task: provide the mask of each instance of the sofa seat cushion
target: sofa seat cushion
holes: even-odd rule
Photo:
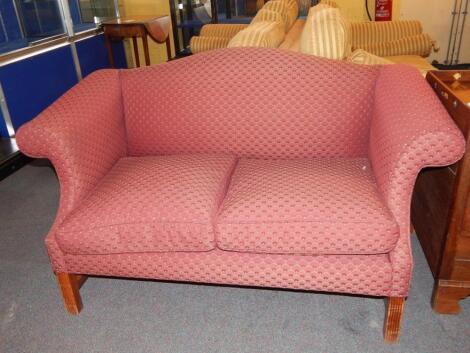
[[[311,160],[269,160],[241,159],[234,172],[229,189],[218,216],[216,228],[216,239],[218,247],[225,250],[260,253],[317,255],[324,254],[373,254],[386,253],[393,249],[398,239],[399,231],[396,222],[379,195],[369,163],[367,159],[318,158]]]
[[[173,156],[129,157],[120,159],[93,191],[64,221],[57,231],[57,241],[64,253],[77,254],[98,254],[175,251],[205,251],[213,249],[215,245],[213,223],[218,209],[225,194],[229,178],[235,163],[235,157],[220,155],[175,155]]]

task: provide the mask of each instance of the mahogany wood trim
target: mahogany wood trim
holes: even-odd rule
[[[435,285],[432,298],[432,307],[434,311],[440,314],[458,314],[461,310],[460,306],[459,301],[465,298],[470,295],[470,287],[464,283],[458,281],[438,280]]]
[[[133,47],[134,50],[135,64],[136,67],[140,67],[139,51],[138,50],[137,38],[136,37],[132,37]]]
[[[63,298],[65,307],[70,314],[77,315],[81,311],[83,307],[81,297],[79,291],[80,287],[85,281],[87,277],[86,276],[70,274],[66,273],[57,273],[56,275]]]
[[[171,47],[170,41],[170,37],[168,36],[165,41],[167,54],[168,61],[172,60]]]
[[[404,308],[405,301],[405,297],[388,297],[387,300],[386,309],[386,313],[384,325],[384,338],[385,342],[390,343],[394,343],[398,341],[400,332],[401,321]]]
[[[150,58],[148,44],[147,36],[145,34],[142,38],[145,61],[146,66],[149,66],[150,64]]]

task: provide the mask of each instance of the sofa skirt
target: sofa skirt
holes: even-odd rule
[[[374,296],[389,296],[392,286],[392,267],[388,254],[370,255],[325,255],[319,256],[262,254],[233,252],[216,249],[205,252],[173,252],[94,255],[65,255],[64,260],[68,273],[102,276],[205,283],[292,289],[356,294]]]

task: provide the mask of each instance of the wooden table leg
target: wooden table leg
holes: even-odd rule
[[[105,39],[108,55],[109,63],[111,68],[115,68],[115,64],[113,54],[112,45],[110,37],[107,35],[105,35]]]
[[[136,67],[140,67],[140,62],[138,50],[137,41],[136,37],[132,37],[134,51],[135,61]]]
[[[171,54],[171,49],[170,36],[168,35],[165,41],[166,45],[167,57],[167,61],[170,61],[172,59]]]
[[[145,58],[145,62],[148,67],[150,64],[150,58],[148,44],[147,35],[143,35],[145,36],[142,36],[143,46]]]

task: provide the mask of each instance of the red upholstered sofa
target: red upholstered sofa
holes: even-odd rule
[[[132,70],[103,70],[90,75],[18,132],[17,138],[21,150],[29,156],[49,158],[56,169],[61,189],[60,205],[56,220],[46,239],[47,249],[69,312],[78,313],[81,308],[79,287],[87,275],[111,276],[311,290],[386,297],[389,302],[385,322],[385,339],[391,342],[397,338],[404,299],[408,293],[412,268],[410,245],[410,200],[415,178],[422,167],[452,164],[463,155],[464,139],[417,70],[406,66],[361,66],[272,49],[239,48],[214,51],[155,66]]]

